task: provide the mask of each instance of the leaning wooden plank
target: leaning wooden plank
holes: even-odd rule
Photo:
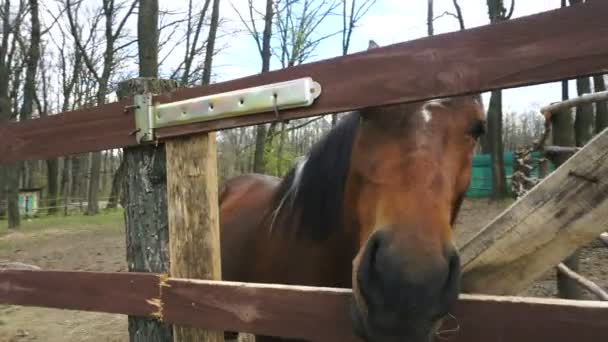
[[[582,75],[605,73],[608,67],[608,21],[604,20],[608,9],[608,1],[596,1],[584,4],[458,32],[443,34],[326,60],[203,87],[180,90],[174,94],[155,97],[155,101],[164,103],[309,76],[321,84],[323,91],[316,104],[308,108],[280,111],[280,119],[292,119],[404,102],[554,81]],[[135,137],[128,134],[135,128],[132,114],[123,114],[124,102],[73,112],[68,116],[58,115],[21,124],[0,125],[0,163],[29,159],[42,159],[61,155],[135,145]],[[161,138],[248,125],[276,120],[274,112],[161,129],[157,133]]]
[[[60,271],[0,270],[0,303],[7,304],[101,312],[143,316],[154,316],[159,310],[158,301],[160,288],[159,284],[160,280],[159,275],[139,273],[104,273]]]
[[[359,340],[353,336],[348,314],[351,290],[342,289],[238,283],[170,278],[163,282],[161,300],[154,298],[160,278],[152,274],[37,271],[0,271],[0,304],[23,305],[154,316],[156,306],[142,307],[148,298],[161,306],[162,319],[173,324],[188,325],[215,330],[234,330],[318,341],[333,341],[354,342]],[[608,333],[608,303],[604,302],[493,296],[462,295],[452,313],[454,318],[446,321],[436,342],[447,340],[457,342],[517,341],[522,342],[555,341],[595,342]],[[457,332],[446,333],[458,326]]]
[[[474,236],[460,248],[463,271],[463,290],[469,293],[478,293],[508,295],[518,294],[544,273],[557,265],[577,249],[595,239],[601,233],[608,229],[608,151],[608,130],[604,130],[551,174]]]

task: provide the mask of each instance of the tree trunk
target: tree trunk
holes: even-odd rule
[[[281,126],[278,148],[277,149],[277,175],[278,177],[282,177],[283,173],[282,165],[284,148],[285,140],[285,134],[286,124],[282,121]]]
[[[8,224],[8,228],[11,229],[16,228],[20,226],[20,216],[18,200],[19,188],[19,169],[21,165],[18,163],[6,166],[7,182],[8,182],[7,191],[7,204]]]
[[[165,147],[161,144],[157,146],[152,145],[129,148],[124,149],[123,161],[125,170],[124,174],[123,193],[121,204],[125,210],[125,219],[127,239],[127,259],[129,272],[144,272],[165,273],[169,272],[169,263],[166,166]],[[173,334],[171,325],[149,318],[129,316],[129,332],[131,341],[172,341]],[[128,81],[120,84],[118,92],[121,99],[133,95],[133,91],[160,93],[169,92],[177,87],[176,82],[143,78]]]
[[[270,71],[271,48],[272,26],[274,13],[273,8],[273,0],[266,0],[265,22],[262,40],[262,49],[261,53],[262,63],[262,73]],[[253,167],[253,171],[257,173],[265,173],[265,168],[264,157],[266,137],[266,126],[262,124],[257,126],[256,133],[256,140]]]
[[[428,0],[427,7],[427,32],[428,36],[433,36],[434,34],[434,28],[433,21],[434,17],[433,12],[433,0]]]
[[[220,0],[213,0],[213,6],[211,16],[211,20],[209,28],[209,32],[207,41],[205,58],[204,63],[202,79],[202,84],[205,85],[210,84],[211,78],[211,74],[213,57],[215,50],[215,44],[219,22]]]
[[[61,191],[61,195],[63,199],[64,215],[68,215],[69,206],[70,204],[71,184],[72,158],[71,156],[65,156],[64,159],[64,163],[62,172]]]
[[[556,113],[552,113],[552,117],[551,122],[552,126],[553,144],[559,146],[575,146],[575,140],[573,120],[572,114],[570,109],[566,109],[561,112]],[[577,284],[569,278],[556,270],[557,285],[558,291],[558,296],[562,298],[580,298],[580,291]],[[576,252],[564,261],[565,265],[574,270],[578,270],[578,252]],[[568,80],[562,81],[562,100],[566,100],[569,98],[568,89]],[[568,157],[563,158],[555,161],[557,166],[561,165]]]
[[[102,155],[100,171],[101,175],[100,176],[100,186],[99,186],[102,197],[106,188],[107,178],[107,174],[109,173],[108,158],[109,160],[110,150],[103,152],[102,151]]]
[[[123,159],[118,168],[114,173],[110,193],[106,209],[112,209],[117,207],[118,198],[120,198],[122,190],[122,181],[124,177],[125,164]]]
[[[10,2],[9,0],[5,0],[2,5],[3,5],[1,21],[2,28],[0,48],[0,123],[7,121],[9,121],[12,113],[11,108],[11,103],[9,93],[9,79],[10,66],[6,61],[8,54],[9,37],[11,29]],[[9,174],[9,165],[0,165],[0,218],[4,217],[8,209],[8,198],[7,187],[10,183],[8,178]]]
[[[1,219],[5,218],[6,214],[6,187],[7,183],[6,180],[7,175],[6,174],[6,170],[5,166],[1,165],[0,166],[0,219]]]
[[[100,180],[101,158],[102,160],[101,152],[92,152],[91,155],[91,163],[89,177],[89,182],[87,200],[87,206],[86,215],[94,215],[99,213],[99,184]]]
[[[596,103],[596,132],[599,133],[605,129],[608,125],[608,103],[605,101]],[[606,90],[606,86],[604,78],[604,75],[599,75],[594,77],[594,84],[595,92],[600,92]]]
[[[594,122],[593,107],[592,103],[587,103],[576,106],[575,133],[576,146],[582,147],[592,138],[594,133],[593,126]],[[590,81],[589,77],[577,78],[577,92],[579,96],[591,93]]]
[[[81,168],[82,160],[82,155],[75,155],[71,157],[71,182],[72,186],[70,190],[70,196],[68,196],[74,200],[80,200],[81,187],[82,181],[81,183],[82,176],[80,172]]]
[[[253,167],[253,171],[256,173],[265,173],[265,167],[264,158],[266,135],[266,126],[263,124],[261,124],[256,127],[256,139],[254,156]]]
[[[491,168],[492,172],[492,198],[495,200],[506,196],[506,179],[504,167],[504,151],[502,139],[502,94],[500,90],[492,91],[490,101],[488,112],[488,138],[490,143],[492,164]]]
[[[121,204],[124,209],[126,231],[128,272],[140,272],[169,273],[169,247],[167,201],[166,160],[164,144],[156,146],[152,145],[140,146],[124,149],[123,160],[125,170]],[[117,95],[121,100],[136,94],[169,92],[177,87],[176,81],[165,81],[153,79],[158,76],[158,62],[157,58],[158,42],[158,0],[140,0],[138,17],[138,37],[145,37],[138,45],[140,60],[140,79],[131,80],[119,84]],[[173,330],[171,325],[152,318],[128,316],[130,342],[148,341],[169,342],[173,340]]]
[[[47,169],[47,198],[48,214],[54,214],[58,212],[57,203],[58,181],[58,159],[50,159],[46,161]]]

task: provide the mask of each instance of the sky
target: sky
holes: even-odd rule
[[[370,39],[382,46],[427,37],[427,0],[377,0],[375,4],[359,23],[352,36],[350,53],[366,50]],[[214,61],[214,83],[251,75],[259,72],[261,68],[261,60],[253,39],[246,31],[236,11],[242,12],[247,18],[249,0],[220,0],[220,13],[223,23],[220,29],[217,45],[221,49]],[[505,90],[503,94],[504,112],[525,112],[538,110],[540,106],[561,100],[561,87],[559,83],[546,84]],[[486,0],[459,0],[462,10],[466,28],[470,28],[489,24]],[[558,8],[561,0],[516,0],[513,18],[525,16]],[[330,58],[341,55],[341,34],[323,41],[308,62]],[[188,0],[159,0],[160,9],[174,14],[173,19],[182,18],[187,9]],[[434,21],[435,34],[439,34],[459,30],[458,21],[450,16],[443,16]],[[341,17],[337,15],[327,18],[315,34],[319,36],[332,32],[339,32],[342,27]],[[184,55],[183,44],[168,54],[167,49],[159,54],[161,58],[168,55],[164,65],[173,67],[179,64]],[[453,0],[435,0],[435,17],[447,11],[454,12]],[[45,4],[42,14],[46,22],[52,21],[46,8],[54,12],[58,11],[57,3],[50,2]],[[137,16],[132,16],[127,25],[128,30],[135,34]],[[265,0],[253,0],[254,6],[260,13],[264,11]],[[98,0],[84,0],[90,7],[99,7]],[[137,65],[127,65],[129,72],[133,74],[137,72]],[[281,67],[276,58],[271,63],[272,70]],[[489,94],[484,94],[484,105],[488,105]],[[181,34],[175,33],[172,40],[180,40]],[[198,6],[202,6],[202,0],[193,0]],[[261,16],[257,27],[263,27]],[[508,7],[511,0],[504,0]],[[575,89],[573,80],[570,89]]]
[[[427,0],[377,0],[376,4],[361,21],[353,34],[350,53],[366,50],[370,38],[382,46],[417,39],[427,36],[426,18],[427,14]],[[219,74],[216,81],[238,78],[260,72],[261,61],[253,39],[245,32],[240,32],[222,43],[225,47],[216,60],[216,70]],[[505,111],[523,112],[537,109],[541,106],[561,100],[561,87],[559,83],[540,85],[504,90],[503,101]],[[480,0],[460,0],[466,28],[470,28],[489,24],[486,1]],[[244,29],[235,10],[246,11],[248,0],[221,0],[221,12],[226,21],[224,30],[236,31]],[[560,0],[516,0],[513,18],[525,16],[557,8],[560,6]],[[334,57],[341,54],[341,36],[338,35],[321,43],[315,55],[308,62]],[[443,16],[435,21],[435,34],[459,30],[457,19],[449,16]],[[319,31],[319,35],[340,30],[342,25],[341,19],[337,17],[328,20]],[[435,17],[446,11],[454,12],[452,0],[435,0]],[[264,5],[262,0],[254,0],[258,9],[263,12]],[[488,103],[488,94],[484,94],[486,106]],[[276,62],[271,65],[275,68],[279,66]],[[168,0],[161,0],[161,8],[163,3]],[[505,0],[508,6],[511,1]]]

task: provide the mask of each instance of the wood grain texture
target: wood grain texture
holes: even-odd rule
[[[348,314],[351,290],[343,289],[224,282],[169,278],[163,284],[159,303],[162,307],[164,321],[181,325],[188,325],[218,330],[240,330],[246,332],[257,332],[290,338],[304,338],[311,341],[346,342],[361,341],[353,336]],[[454,319],[446,320],[441,330],[445,331],[460,326],[456,333],[443,333],[434,341],[469,342],[519,342],[560,341],[595,342],[608,333],[608,302],[473,295],[462,295],[453,312]],[[139,310],[158,289],[159,277],[150,274],[40,271],[2,271],[0,275],[0,303],[31,306],[58,307],[92,311],[149,315],[154,307]]]
[[[463,291],[470,293],[479,293],[505,295],[513,295],[523,290],[544,273],[554,267],[580,247],[596,238],[601,233],[608,229],[608,165],[608,130],[604,130],[528,193],[490,223],[461,247],[460,251],[463,270]]]
[[[179,321],[196,326],[203,326],[210,329],[222,329],[254,334],[320,341],[358,341],[352,334],[349,313],[350,290],[253,284],[230,282],[224,282],[221,287],[215,282],[192,280],[176,280],[170,279],[163,290],[164,306],[163,311],[165,319]]]
[[[299,118],[376,106],[535,84],[587,75],[605,73],[608,68],[608,21],[604,20],[608,9],[608,2],[598,1],[462,31],[443,34],[326,60],[207,86],[183,89],[171,94],[154,97],[155,101],[163,103],[309,76],[321,84],[324,90],[316,103],[308,108],[281,111],[281,119]],[[127,103],[105,105],[94,109],[77,111],[66,115],[57,115],[25,123],[0,125],[0,139],[11,143],[0,145],[0,163],[22,160],[48,158],[68,154],[135,145],[135,139],[128,134],[135,128],[132,115],[123,115],[123,108]],[[275,121],[274,112],[161,129],[157,133],[160,138],[164,138]]]
[[[43,118],[29,120],[22,122],[0,124],[0,163],[6,163],[24,160],[35,160],[74,154],[135,145],[136,141],[134,136],[129,135],[135,128],[133,115],[124,113],[124,107],[130,104],[130,99],[107,104],[97,107],[85,108]]]
[[[160,298],[159,276],[155,274],[131,273],[100,273],[88,272],[0,270],[0,303],[7,304],[90,311],[142,316],[151,316],[158,312],[159,307],[148,301]]]
[[[167,166],[167,192],[169,233],[170,274],[174,277],[217,280],[221,280],[221,271],[218,198],[217,153],[215,132],[173,139],[166,142]],[[174,326],[174,341],[223,341],[223,331],[207,331],[190,327]]]

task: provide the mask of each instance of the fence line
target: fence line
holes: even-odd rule
[[[604,73],[608,70],[605,63],[608,58],[608,23],[604,17],[608,10],[608,2],[597,1],[462,31],[443,34],[271,72],[206,86],[180,89],[170,94],[155,96],[153,100],[161,104],[305,77],[311,77],[322,86],[322,93],[313,106],[302,108],[281,110],[277,118],[275,111],[159,129],[156,136],[160,139],[275,121],[308,117],[359,109],[372,106],[379,106],[535,84],[582,76]],[[0,164],[30,159],[44,159],[69,154],[87,152],[138,145],[134,135],[135,119],[126,108],[133,107],[130,100],[121,101],[23,122],[0,125],[0,136],[15,143],[0,145]]]
[[[351,291],[346,289],[210,281],[174,278],[146,273],[113,273],[9,270],[0,272],[0,302],[15,305],[36,306],[134,315],[158,318],[166,322],[212,330],[236,331],[310,340],[355,342],[348,314]],[[445,322],[442,330],[449,330],[457,325],[461,328],[455,333],[442,335],[442,341],[447,337],[454,342],[516,341],[520,342],[561,341],[594,342],[605,335],[608,318],[608,302],[599,302],[533,298],[462,295],[452,313],[456,320]]]

